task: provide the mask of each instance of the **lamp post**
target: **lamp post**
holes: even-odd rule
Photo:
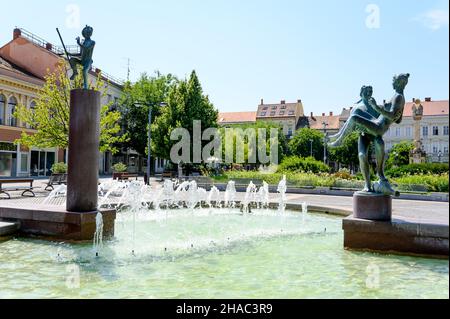
[[[147,177],[147,184],[150,185],[151,164],[151,133],[152,113],[153,107],[157,105],[157,103],[138,102],[134,105],[141,106],[147,106],[149,107],[148,120],[148,142],[147,169],[147,173],[146,171]],[[167,104],[163,102],[159,103],[159,106],[166,106]]]
[[[326,164],[327,160],[327,134],[326,130],[328,125],[329,127],[329,124],[324,121],[322,124],[323,125],[324,135],[324,164]]]
[[[308,140],[310,141],[310,156],[313,157],[313,139]]]

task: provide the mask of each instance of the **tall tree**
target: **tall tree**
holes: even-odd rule
[[[343,142],[341,146],[334,148],[329,149],[330,153],[330,159],[335,162],[339,163],[352,169],[358,168],[359,162],[358,148],[359,132],[354,132],[346,137]],[[369,154],[371,154],[372,148],[369,148]]]
[[[289,143],[289,148],[292,155],[303,157],[307,157],[311,156],[311,142],[312,144],[312,156],[317,160],[323,160],[323,152],[324,137],[323,133],[313,129],[307,128],[302,128],[296,132],[294,136]]]
[[[391,168],[391,167],[407,165],[410,163],[410,159],[411,153],[414,148],[414,144],[412,142],[408,141],[403,141],[398,143],[393,146],[389,153],[389,156],[386,162],[386,168]]]
[[[63,149],[68,147],[69,120],[70,100],[70,90],[83,87],[83,83],[81,74],[73,81],[70,80],[65,69],[63,64],[60,64],[55,72],[46,76],[44,85],[38,95],[34,109],[30,109],[23,105],[19,105],[14,115],[17,119],[33,128],[37,131],[32,134],[23,131],[20,138],[16,142],[28,147],[57,147]],[[100,151],[110,151],[115,154],[118,150],[116,144],[127,140],[126,134],[120,135],[120,112],[111,110],[112,102],[101,106],[100,133]],[[107,91],[107,87],[99,74],[96,80],[93,84],[93,89],[101,92],[102,98],[106,97]]]
[[[149,105],[154,105],[152,115],[154,120],[160,115],[161,111],[159,105],[167,100],[170,89],[177,83],[177,78],[170,74],[164,76],[157,71],[154,76],[150,76],[145,73],[141,75],[140,79],[136,83],[132,84],[128,82],[125,86],[124,92],[121,99],[121,103],[122,122],[123,130],[127,132],[130,138],[123,146],[133,149],[142,155],[147,154],[148,139]]]
[[[204,94],[199,80],[195,71],[193,71],[190,76],[189,80],[178,81],[175,86],[170,89],[167,99],[167,105],[161,108],[161,114],[155,120],[152,125],[152,150],[157,156],[168,159],[170,158],[170,151],[172,147],[176,142],[169,139],[172,131],[177,128],[184,128],[189,131],[191,138],[194,138],[193,126],[194,120],[200,121],[202,130],[209,128],[216,128],[218,112],[209,100],[208,96]],[[191,143],[191,161],[193,161],[193,143]],[[202,141],[202,146],[209,142],[207,141]]]

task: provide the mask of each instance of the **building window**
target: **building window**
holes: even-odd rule
[[[449,126],[444,126],[443,131],[443,135],[444,135],[448,136],[449,134]]]
[[[288,136],[292,136],[293,131],[291,127],[288,129]]]
[[[5,112],[6,100],[5,96],[0,94],[0,125],[5,125]]]
[[[398,137],[401,135],[401,128],[397,127],[395,131],[395,136]]]
[[[262,110],[267,111],[268,109],[268,107],[266,106],[262,108],[264,109]]]
[[[289,111],[288,115],[289,114],[291,116],[295,114],[295,113],[293,110]]]
[[[261,112],[260,116],[266,116],[266,112]]]
[[[282,105],[281,108],[283,110],[287,109],[286,108],[286,105]]]
[[[407,137],[411,137],[412,133],[411,127],[406,127],[406,135]]]
[[[438,153],[438,147],[437,146],[433,146],[433,153]]]
[[[428,135],[428,128],[429,127],[426,126],[422,127],[422,135],[425,137],[429,136]]]
[[[273,107],[272,105],[272,110],[276,110],[277,108],[277,106],[275,104]]]
[[[444,153],[447,154],[449,153],[449,147],[448,146],[444,146]]]
[[[439,134],[439,130],[438,126],[433,126],[433,136],[438,136]]]
[[[17,99],[14,97],[10,97],[9,102],[8,100],[7,117],[7,125],[12,126],[17,126],[17,121],[15,117],[13,115],[15,112],[17,104]]]
[[[280,111],[279,114],[281,116],[285,115],[285,111]]]
[[[276,114],[275,110],[274,112],[273,110],[270,114],[270,116],[275,116]]]
[[[21,153],[20,170],[20,172],[24,173],[28,172],[28,153]]]

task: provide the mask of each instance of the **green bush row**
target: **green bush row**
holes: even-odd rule
[[[442,163],[423,163],[419,164],[411,164],[397,167],[393,167],[386,171],[386,175],[393,177],[399,177],[407,175],[422,175],[427,174],[436,175],[444,174],[449,172],[449,165]]]
[[[277,185],[285,174],[289,185],[300,187],[336,187],[343,188],[362,189],[364,182],[355,178],[351,180],[342,178],[335,175],[324,173],[297,173],[293,172],[266,174],[256,171],[230,171],[219,177],[214,177],[217,181],[224,182],[228,180],[246,179],[263,180],[272,185]],[[401,191],[445,192],[449,192],[449,173],[438,175],[420,175],[404,176],[391,179],[392,183]]]
[[[303,158],[295,156],[291,156],[283,159],[283,160],[279,167],[278,171],[279,173],[288,172],[308,172],[317,173],[330,172],[330,167],[312,157]]]

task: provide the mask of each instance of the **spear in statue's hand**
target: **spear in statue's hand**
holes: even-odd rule
[[[60,33],[58,28],[56,28],[56,30],[59,36],[60,40],[62,44],[62,46],[64,50],[68,61],[70,60],[70,57],[68,52],[66,48],[63,40]]]

